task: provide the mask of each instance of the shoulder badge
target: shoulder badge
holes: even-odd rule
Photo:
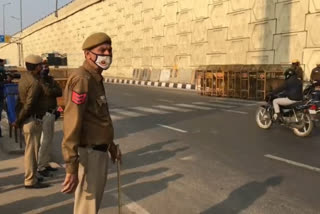
[[[73,91],[72,94],[72,102],[78,105],[83,104],[85,103],[87,95],[86,93],[82,94],[76,93],[78,92]]]

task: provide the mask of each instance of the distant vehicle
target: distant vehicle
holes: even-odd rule
[[[5,65],[5,70],[8,72],[18,72],[18,67],[14,65],[6,64]]]

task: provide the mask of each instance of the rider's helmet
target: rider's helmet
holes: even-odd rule
[[[296,75],[296,74],[295,70],[291,69],[287,69],[284,74],[285,78],[285,80],[289,79],[290,77]]]

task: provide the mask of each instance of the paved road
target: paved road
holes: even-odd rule
[[[319,178],[320,127],[313,132],[312,137],[298,138],[288,129],[276,126],[267,131],[257,128],[254,119],[255,110],[257,106],[257,102],[221,98],[203,97],[191,92],[163,89],[118,85],[107,85],[109,104],[116,131],[116,142],[120,144],[123,151],[124,164],[122,171],[122,177],[124,204],[124,213],[154,214],[191,214],[195,213],[220,214],[251,213],[255,214],[320,213],[318,195],[320,191]],[[23,172],[21,155],[17,154],[3,155],[0,164],[0,213],[72,213],[72,199],[68,196],[59,193],[61,183],[63,179],[63,168],[48,181],[53,186],[46,190],[26,190],[22,188]],[[111,164],[108,184],[101,213],[116,213],[116,180],[115,167]],[[60,145],[62,136],[61,123],[58,122],[55,144],[53,149],[55,162],[62,163]],[[293,161],[288,163],[283,161]]]

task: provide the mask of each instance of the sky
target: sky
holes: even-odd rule
[[[23,29],[29,26],[33,23],[45,17],[55,11],[56,4],[56,0],[22,0],[22,11]],[[6,35],[12,35],[20,31],[20,20],[16,20],[20,18],[20,0],[0,0],[0,35],[4,34],[3,33],[3,5],[7,3],[12,3],[5,6],[5,31]],[[73,0],[58,0],[58,6],[59,8],[72,1]],[[17,19],[12,18],[12,16],[16,17]]]

